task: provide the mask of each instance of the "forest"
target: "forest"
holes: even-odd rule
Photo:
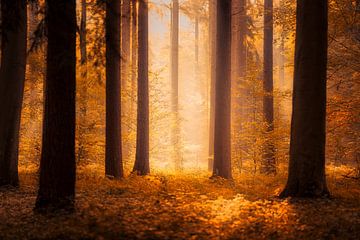
[[[0,0],[0,240],[27,239],[317,239],[360,239],[360,0]]]

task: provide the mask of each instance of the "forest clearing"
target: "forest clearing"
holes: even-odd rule
[[[360,239],[360,188],[358,182],[342,176],[349,170],[335,168],[331,169],[328,184],[333,197],[329,199],[281,199],[277,196],[286,179],[283,174],[275,177],[247,174],[234,177],[234,180],[210,179],[208,173],[201,171],[185,172],[181,174],[159,172],[144,178],[133,175],[119,181],[113,181],[102,177],[102,168],[97,165],[90,165],[79,170],[77,179],[76,210],[74,214],[61,213],[45,215],[34,213],[33,209],[36,196],[36,167],[20,168],[20,178],[23,184],[19,189],[0,190],[0,239],[198,239]]]

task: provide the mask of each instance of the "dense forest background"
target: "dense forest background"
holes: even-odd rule
[[[344,165],[359,168],[358,129],[359,104],[358,87],[358,14],[354,1],[345,0],[329,1],[329,49],[327,121],[327,163],[338,167]],[[207,168],[208,151],[210,86],[209,20],[208,1],[194,1],[183,2],[180,7],[179,52],[179,119],[177,124],[181,125],[180,149],[183,161],[183,168]],[[234,100],[246,90],[246,96],[241,99],[239,104],[232,103],[233,126],[241,125],[242,132],[232,130],[234,171],[256,172],[259,168],[266,124],[263,120],[263,90],[262,86],[263,38],[263,2],[251,1],[246,5],[246,34],[241,37],[236,22],[242,17],[234,6],[233,21],[233,68],[238,68],[239,37],[244,38],[244,45],[246,49],[246,76],[242,76],[241,87],[233,83],[232,94]],[[105,149],[105,46],[104,27],[104,6],[95,1],[88,1],[86,7],[87,13],[86,38],[86,64],[81,63],[80,37],[78,37],[77,72],[77,164],[102,163]],[[171,2],[161,1],[149,2],[149,37],[150,145],[150,160],[154,169],[174,169],[173,147],[169,125],[174,117],[171,111],[171,85],[170,77],[171,51],[170,31],[171,25]],[[274,1],[274,51],[273,55],[274,101],[274,130],[272,137],[277,145],[276,157],[278,167],[286,171],[287,155],[289,145],[292,79],[294,54],[296,4],[292,1]],[[34,49],[29,55],[21,126],[20,165],[38,164],[41,146],[41,128],[43,99],[42,87],[44,76],[44,56],[45,40],[42,36],[43,7],[40,3],[39,10],[29,11],[29,37]],[[122,89],[123,109],[122,120],[124,128],[123,134],[124,160],[125,167],[130,171],[134,157],[136,132],[136,75],[137,64],[132,62],[136,49],[131,47],[134,42],[128,35],[128,41],[123,48]],[[81,19],[81,5],[79,1],[77,10],[78,26]],[[130,26],[126,31],[131,31],[131,18],[130,14],[123,17]],[[241,141],[244,146],[240,148],[234,147],[240,144],[235,141]],[[240,111],[245,112],[241,118],[237,115]],[[198,28],[197,37],[195,33],[196,23]],[[233,78],[241,78],[234,73]]]

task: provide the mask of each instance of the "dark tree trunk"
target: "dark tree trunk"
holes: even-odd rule
[[[137,66],[137,0],[131,0],[131,13],[132,17],[131,22],[131,66],[132,70],[131,75],[131,115],[133,116],[135,115],[136,89]]]
[[[136,154],[135,164],[134,165],[133,172],[139,175],[146,175],[150,173],[149,160],[149,98],[148,75],[148,6],[146,0],[139,0],[139,8],[138,19],[139,23],[138,30],[138,95],[137,129]]]
[[[81,60],[81,64],[85,64],[87,60],[87,47],[86,49],[87,44],[86,33],[87,35],[86,24],[87,12],[86,7],[87,5],[86,0],[81,0],[81,11],[80,30],[80,46]]]
[[[266,124],[265,138],[263,158],[261,168],[261,172],[265,174],[276,174],[275,147],[271,135],[274,129],[274,111],[273,88],[273,0],[265,0],[264,5],[264,48],[263,46],[264,54],[264,62],[263,85],[264,96],[263,101],[263,111],[264,117]]]
[[[45,100],[43,129],[42,152],[40,167],[40,172],[39,189],[36,204],[36,209],[49,208],[72,208],[75,194],[75,177],[76,173],[75,154],[75,92],[76,78],[75,74],[76,62],[76,5],[75,0],[48,0],[46,12],[48,35],[47,62],[47,72],[45,86]]]
[[[178,105],[179,77],[178,69],[179,63],[179,0],[173,0],[172,4],[171,21],[171,80],[172,112],[174,117],[173,120],[173,126],[171,135],[172,139],[172,143],[174,147],[174,160],[176,169],[181,169],[181,162],[179,146],[180,142],[179,141],[180,128],[179,130],[179,103]]]
[[[295,56],[294,83],[293,100],[293,110],[291,128],[290,157],[288,182],[280,197],[315,197],[328,196],[329,194],[326,183],[325,170],[325,144],[326,106],[326,82],[327,60],[327,47],[328,9],[327,0],[320,0],[316,1],[308,0],[297,0],[297,22]]]
[[[19,135],[20,122],[24,87],[26,63],[27,33],[27,9],[25,0],[1,0],[2,33],[1,40],[1,57],[0,80],[0,170],[0,186],[7,185],[18,186],[18,157]]]
[[[216,83],[215,116],[215,127],[214,150],[214,159],[213,176],[219,176],[228,179],[232,178],[231,171],[231,140],[230,142],[231,134],[231,105],[231,46],[231,0],[217,0],[217,33],[216,56]]]
[[[215,115],[215,93],[216,71],[215,72],[216,64],[216,0],[209,0],[209,34],[210,56],[210,104],[209,137],[208,170],[211,171],[213,170],[214,148],[214,137]]]
[[[106,2],[106,80],[106,139],[105,174],[118,179],[119,178],[123,177],[123,171],[121,139],[121,75],[120,62],[121,58],[120,45],[121,8],[120,0],[110,0]]]

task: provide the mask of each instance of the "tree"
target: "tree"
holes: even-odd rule
[[[86,35],[87,35],[86,26],[86,22],[87,14],[86,7],[87,5],[86,0],[81,0],[81,10],[80,29],[80,46],[81,60],[81,64],[85,64],[87,60],[87,47],[86,49],[87,44]]]
[[[210,98],[209,131],[209,139],[208,168],[209,172],[213,170],[214,148],[214,137],[215,115],[215,91],[216,73],[215,69],[216,65],[216,0],[209,0],[209,38],[210,60]]]
[[[273,0],[265,0],[264,5],[264,45],[263,50],[264,62],[263,85],[264,96],[263,101],[263,114],[265,119],[266,125],[266,140],[264,144],[264,150],[262,164],[261,168],[261,172],[267,174],[276,174],[275,151],[275,147],[273,142],[271,138],[271,134],[274,129],[274,111],[273,88]]]
[[[246,121],[245,104],[248,93],[248,89],[246,87],[246,67],[247,59],[246,38],[248,30],[247,27],[247,17],[246,0],[235,0],[233,3],[233,47],[232,45],[233,53],[233,70],[232,70],[234,81],[232,86],[234,98],[232,100],[233,105],[232,124],[233,129],[232,142],[234,156],[233,161],[242,164],[242,154],[245,148],[243,137],[244,130],[242,128],[242,123]]]
[[[217,30],[216,53],[216,76],[215,117],[215,126],[214,149],[214,159],[213,176],[219,176],[228,179],[232,178],[231,173],[231,144],[230,139],[231,135],[230,131],[231,119],[231,69],[231,12],[231,0],[217,0]]]
[[[120,0],[110,0],[106,2],[106,20],[105,18],[106,26],[106,141],[105,164],[105,174],[118,179],[119,178],[123,177],[123,171],[121,139],[121,78],[120,61],[121,57],[120,48],[121,5]]]
[[[135,117],[135,99],[136,91],[137,63],[137,58],[136,60],[137,54],[137,0],[132,0],[131,3],[131,15],[132,19],[131,23],[131,66],[132,70],[131,75],[131,115]]]
[[[180,131],[179,126],[179,105],[178,101],[179,75],[179,0],[172,0],[171,17],[171,98],[171,102],[172,112],[174,116],[173,120],[174,120],[171,134],[172,138],[172,143],[174,147],[174,156],[176,170],[181,168],[179,144],[179,137]]]
[[[1,0],[1,19],[2,23],[1,34],[1,56],[0,79],[0,186],[7,185],[18,186],[18,156],[19,136],[20,120],[24,88],[26,61],[27,35],[27,9],[25,0],[11,0],[13,1]]]
[[[247,7],[246,0],[235,0],[233,3],[233,11],[234,9],[233,16],[234,36],[235,44],[234,48],[235,52],[234,57],[236,66],[234,66],[235,74],[236,72],[236,77],[240,79],[240,81],[244,80],[246,73],[246,56],[247,58],[246,49],[246,38],[248,30],[247,27]]]
[[[136,156],[133,172],[139,175],[146,175],[150,173],[149,160],[149,97],[148,74],[148,7],[147,0],[139,0],[138,21],[138,99],[137,122]]]
[[[123,0],[121,10],[121,52],[122,50],[121,59],[121,73],[122,103],[122,108],[121,106],[122,112],[121,114],[122,118],[122,131],[123,149],[122,153],[125,158],[129,155],[130,148],[127,140],[130,130],[126,123],[130,121],[129,106],[130,102],[128,96],[127,98],[129,88],[128,87],[128,82],[130,78],[128,77],[130,72],[130,48],[131,44],[130,39],[131,14],[131,0]]]
[[[294,80],[293,101],[293,110],[291,128],[289,174],[287,184],[280,197],[318,197],[330,195],[326,185],[325,166],[325,149],[326,89],[327,55],[327,47],[328,9],[327,0],[312,1],[310,0],[297,0],[297,13]]]
[[[44,95],[45,99],[43,128],[42,151],[40,166],[40,175],[38,196],[36,202],[36,209],[68,208],[72,209],[74,201],[75,191],[76,166],[75,155],[75,116],[76,54],[76,4],[75,0],[47,0],[46,16],[48,37],[47,58],[47,70]]]
[[[79,85],[80,90],[79,99],[80,112],[79,115],[79,121],[78,144],[78,160],[82,159],[86,156],[85,141],[86,143],[85,134],[87,126],[87,112],[88,92],[87,69],[87,23],[86,25],[87,19],[87,4],[86,0],[81,0],[81,14],[79,31],[80,45],[80,63],[83,67],[81,77],[82,75],[82,81]]]

